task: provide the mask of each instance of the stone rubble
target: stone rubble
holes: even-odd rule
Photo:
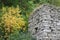
[[[35,10],[34,10],[33,14],[29,17],[29,24],[28,27],[29,25],[29,30],[34,38],[36,38],[36,40],[60,40],[60,8],[56,7],[55,7],[51,5],[43,4],[45,5],[43,5]]]

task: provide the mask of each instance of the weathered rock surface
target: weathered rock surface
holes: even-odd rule
[[[60,40],[60,8],[52,6],[53,5],[45,5],[45,4],[41,6],[35,10],[34,11],[32,15],[30,15],[29,20],[29,31],[33,34],[31,35],[37,39],[35,40]]]

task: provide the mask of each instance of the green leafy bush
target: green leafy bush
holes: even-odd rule
[[[18,5],[19,1],[20,0],[1,0],[1,3],[5,5],[6,6],[13,6],[11,5],[15,6]]]
[[[34,37],[33,39],[30,32],[19,32],[21,33],[17,32],[12,34],[9,36],[9,39],[12,40],[34,40],[32,39],[36,40],[35,39]]]

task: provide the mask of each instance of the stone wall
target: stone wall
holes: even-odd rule
[[[34,11],[30,16],[29,19],[29,30],[34,38],[36,38],[36,40],[60,40],[60,8],[50,5],[45,4],[43,5],[42,5],[35,10]]]

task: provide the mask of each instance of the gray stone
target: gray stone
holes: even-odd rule
[[[35,10],[34,10],[32,14],[30,15],[29,19],[28,23],[29,21],[29,25],[27,26],[29,26],[28,30],[31,32],[32,36],[33,37],[37,39],[35,40],[60,40],[60,8],[56,7],[56,6],[44,4],[45,5],[42,5]]]

